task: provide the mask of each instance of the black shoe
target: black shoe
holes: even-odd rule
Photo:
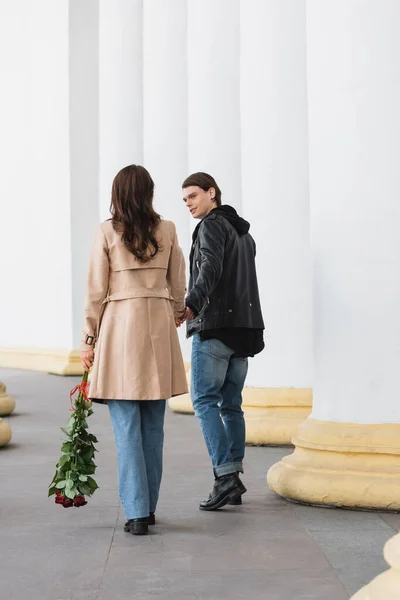
[[[128,520],[124,527],[124,531],[128,532],[134,535],[144,535],[148,534],[148,524],[149,526],[148,516],[143,518],[133,519]]]
[[[230,505],[242,505],[242,497],[240,496],[227,503]],[[237,472],[238,477],[240,486],[240,490],[241,489],[243,494],[247,491],[245,487],[240,479],[239,474],[239,472]]]
[[[243,497],[239,496],[228,502],[229,505],[234,505],[234,506],[238,505],[242,505],[242,498]]]
[[[225,475],[216,479],[214,483],[214,487],[207,500],[201,502],[199,508],[202,510],[212,511],[222,507],[228,503],[234,501],[247,491],[236,473]]]
[[[154,512],[150,512],[149,514],[148,521],[148,525],[155,525],[155,514]],[[129,532],[130,530],[130,523],[134,520],[132,519],[131,519],[127,521],[124,526],[124,530],[125,532]]]

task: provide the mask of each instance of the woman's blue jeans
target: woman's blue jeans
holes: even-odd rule
[[[245,450],[245,423],[242,408],[242,393],[248,369],[248,358],[237,358],[234,352],[220,340],[214,339],[201,341],[198,333],[193,336],[191,374],[191,396],[195,413],[200,423],[207,448],[217,477],[236,472],[243,472],[243,461]]]
[[[108,406],[113,426],[118,458],[119,494],[126,518],[130,519],[147,517],[150,512],[155,512],[157,504],[162,475],[164,430],[164,421],[166,400],[137,401],[125,400],[108,400]]]

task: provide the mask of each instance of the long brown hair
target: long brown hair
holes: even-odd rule
[[[110,210],[112,217],[112,223],[115,231],[121,234],[121,238],[127,248],[141,262],[146,263],[155,257],[160,248],[160,244],[155,237],[155,230],[161,221],[160,215],[156,213],[153,207],[154,183],[149,173],[144,167],[137,165],[129,165],[118,172],[113,182]]]

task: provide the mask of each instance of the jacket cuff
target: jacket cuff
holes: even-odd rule
[[[83,339],[81,342],[81,350],[83,351],[94,350],[95,344],[95,337],[89,334],[85,335],[84,335]]]
[[[191,309],[195,317],[198,317],[196,316],[200,313],[197,310],[190,302],[186,301],[186,306]]]

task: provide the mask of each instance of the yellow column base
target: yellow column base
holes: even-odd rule
[[[246,443],[256,445],[284,445],[291,444],[292,437],[297,434],[299,424],[307,418],[312,408],[312,390],[308,388],[258,388],[246,387],[243,392],[243,407],[246,423]]]
[[[60,349],[24,348],[0,348],[0,367],[34,370],[46,372],[61,375],[83,375],[83,370],[80,363],[80,352],[76,350]]]
[[[312,390],[307,388],[258,388],[246,387],[243,392],[243,407],[246,423],[246,443],[254,445],[286,445],[291,443],[291,439],[297,432],[299,424],[307,418],[312,408]],[[195,414],[189,394],[169,399],[169,406],[174,412],[188,414]],[[188,371],[188,383],[190,383],[190,371]]]
[[[175,412],[182,414],[194,414],[194,412],[190,396],[190,392],[186,394],[174,397],[169,400],[169,407]],[[185,363],[186,375],[187,381],[190,389],[190,363]]]
[[[400,534],[397,534],[386,543],[384,553],[385,559],[392,568],[377,577],[369,584],[363,588],[353,596],[351,600],[398,600],[400,597]]]
[[[15,400],[6,394],[6,387],[4,383],[0,381],[0,417],[7,416],[13,412],[15,408]]]
[[[174,412],[182,414],[194,414],[194,412],[189,392],[186,394],[174,397],[169,400],[169,406]]]
[[[296,449],[293,453],[271,467],[267,477],[269,487],[278,494],[287,499],[309,504],[364,509],[376,509],[390,511],[400,511],[400,424],[365,425],[320,421],[308,419],[299,426],[298,435],[292,439]]]
[[[0,394],[0,417],[2,417],[10,415],[14,410],[16,405],[15,400],[11,397],[5,394]]]
[[[12,437],[12,432],[11,428],[7,422],[0,418],[0,447],[7,445],[10,441]]]

